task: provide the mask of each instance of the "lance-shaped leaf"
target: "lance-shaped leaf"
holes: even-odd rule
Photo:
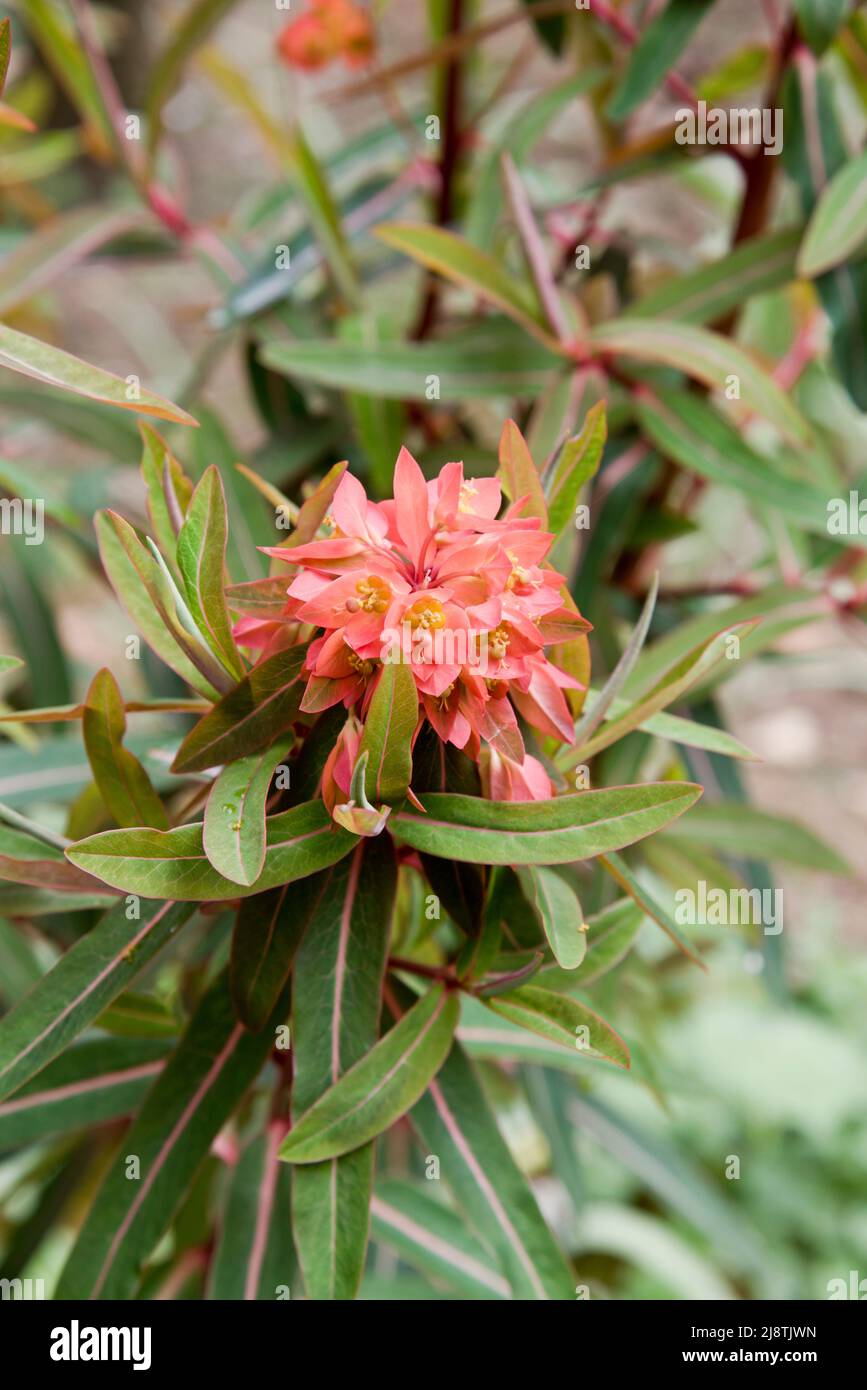
[[[285,1132],[285,1123],[278,1119],[269,1124],[265,1133],[247,1145],[234,1169],[210,1275],[208,1298],[218,1300],[272,1301],[291,1285],[295,1266],[290,1217],[290,1173],[277,1157],[280,1140]]]
[[[80,1033],[84,1031],[154,957],[188,919],[193,907],[174,903],[149,903],[142,906],[139,918],[134,915],[139,905],[122,902],[110,911],[88,934],[80,938],[26,997],[0,1020],[0,1098],[17,1090],[61,1052]]]
[[[133,528],[115,513],[108,511],[97,513],[96,526],[101,559],[110,583],[133,621],[160,659],[196,690],[211,699],[219,698],[219,686],[213,683],[214,671],[207,676],[190,657],[188,639],[177,630],[179,626],[173,619],[169,606],[171,599],[154,557],[139,540]]]
[[[188,1029],[111,1162],[105,1182],[96,1197],[61,1276],[57,1291],[58,1298],[129,1299],[135,1293],[143,1263],[164,1231],[212,1143],[259,1072],[274,1043],[274,1028],[282,1022],[285,1002],[275,1012],[268,1026],[258,1034],[247,1033],[234,1017],[225,971],[220,975],[200,1003]],[[136,1155],[141,1170],[138,1181],[129,1180],[126,1155]]]
[[[618,693],[634,668],[642,649],[653,618],[659,586],[658,571],[653,578],[641,614],[617,663],[600,694],[576,725],[574,737],[579,747],[584,743],[600,724],[615,701]]]
[[[610,1025],[576,999],[535,985],[526,985],[507,993],[486,998],[484,1002],[489,1009],[512,1022],[550,1041],[574,1050],[581,1056],[610,1061],[627,1069],[630,1064],[629,1048]]]
[[[417,1100],[441,1066],[449,1050],[460,1013],[457,996],[438,985],[425,994],[363,1058],[343,1074],[297,1122],[281,1149],[281,1157],[292,1163],[315,1163],[356,1149],[378,1135],[403,1115]]]
[[[574,1299],[574,1277],[545,1223],[532,1192],[505,1144],[471,1065],[461,1047],[455,1043],[444,1066],[411,1113],[411,1122],[421,1136],[425,1152],[439,1156],[440,1170],[468,1220],[497,1255],[517,1300]]]
[[[185,65],[207,39],[211,32],[231,7],[235,0],[191,0],[150,68],[145,102],[148,148],[151,154],[157,149],[162,129],[162,111],[181,78]]]
[[[143,444],[141,472],[147,491],[147,509],[159,549],[170,561],[176,554],[178,533],[183,523],[183,518],[192,495],[193,487],[179,462],[172,454],[165,441],[155,428],[145,421],[139,421],[139,428]]]
[[[706,13],[713,0],[669,0],[664,10],[648,23],[631,52],[626,70],[617,87],[607,109],[609,119],[617,122],[625,120],[635,109],[651,95],[677,61]]]
[[[295,742],[294,735],[263,751],[227,764],[215,780],[205,806],[203,826],[203,847],[210,862],[221,875],[247,887],[256,881],[264,865],[266,845],[266,805],[268,793],[274,773],[289,756]]]
[[[165,896],[168,885],[174,898],[185,901],[224,901],[251,895],[302,878],[340,860],[352,847],[356,838],[343,830],[336,830],[323,803],[317,799],[270,818],[266,824],[266,847],[264,867],[254,886],[243,886],[221,876],[208,860],[203,847],[201,823],[181,826],[166,832],[141,829],[102,832],[81,841],[67,851],[67,858],[107,884],[146,897]]]
[[[498,802],[452,794],[429,794],[419,797],[425,813],[408,810],[393,814],[389,827],[396,838],[418,850],[467,862],[504,865],[569,863],[620,848],[662,828],[687,810],[701,796],[701,787],[688,783],[659,783],[597,790],[563,796],[544,802]]]
[[[404,800],[412,773],[412,741],[418,721],[418,693],[411,666],[400,661],[383,665],[368,711],[358,753],[359,759],[366,751],[369,755],[366,769],[365,786],[368,797],[376,805],[397,803]]]
[[[544,966],[537,977],[537,983],[548,989],[566,990],[582,989],[592,983],[622,961],[632,948],[645,920],[644,911],[628,897],[616,901],[587,920],[587,950],[584,959],[574,971],[564,970],[558,966]]]
[[[631,896],[639,907],[659,925],[686,956],[702,968],[706,969],[703,962],[684,935],[679,929],[670,912],[655,899],[644,887],[623,859],[617,853],[601,857],[600,862],[621,888]]]
[[[441,401],[498,397],[518,393],[524,396],[538,395],[550,380],[550,371],[558,365],[558,359],[525,337],[523,344],[488,342],[483,346],[456,341],[417,344],[382,342],[372,347],[334,339],[265,343],[258,353],[263,364],[289,377],[313,381],[321,385],[391,399],[426,401],[432,375],[437,379]]]
[[[798,256],[798,274],[812,278],[841,263],[859,249],[867,238],[867,153],[862,153],[838,171],[823,190],[810,219]]]
[[[152,218],[143,210],[135,207],[119,208],[97,204],[74,208],[53,215],[25,237],[4,258],[0,272],[0,313],[4,314],[72,271],[76,265],[102,246],[130,230],[148,226]]]
[[[455,283],[467,288],[514,319],[547,346],[556,349],[556,341],[550,333],[543,313],[535,296],[527,294],[521,281],[514,278],[503,267],[501,262],[448,230],[419,223],[389,223],[376,228],[376,235],[388,245]]]
[[[226,502],[217,465],[210,465],[198,483],[188,505],[184,522],[177,540],[177,561],[183,581],[186,599],[195,621],[209,647],[219,658],[226,670],[238,680],[244,676],[244,667],[235,645],[225,598],[225,559],[228,534]]]
[[[673,318],[687,323],[704,324],[713,323],[747,302],[750,297],[782,287],[796,278],[796,257],[801,234],[800,228],[794,227],[783,231],[750,238],[719,259],[697,270],[672,278],[659,287],[651,290],[631,307],[631,314],[651,318]]]
[[[739,647],[730,645],[752,632],[757,625],[757,619],[739,623],[701,643],[667,671],[647,693],[641,696],[623,713],[610,720],[587,741],[557,757],[557,765],[565,771],[612,744],[678,699],[687,691],[700,683]]]
[[[730,377],[736,377],[739,384],[741,409],[755,412],[775,426],[784,437],[796,444],[809,443],[810,429],[782,389],[753,358],[726,338],[695,325],[676,322],[659,322],[634,316],[596,325],[590,332],[590,343],[600,351],[632,359],[673,367],[702,382],[712,390],[723,391]]]
[[[578,897],[571,885],[554,870],[537,866],[528,866],[517,870],[525,896],[535,910],[557,963],[565,970],[574,970],[580,965],[585,955],[587,943],[587,929]]]
[[[815,54],[820,57],[832,42],[843,24],[851,7],[850,0],[794,0],[794,8],[798,21],[798,28]],[[859,35],[859,45],[864,42]]]
[[[262,1026],[274,1007],[291,970],[295,954],[325,885],[330,881],[329,871],[325,870],[289,884],[248,897],[241,903],[233,933],[230,966],[230,984],[237,1014],[246,1027],[256,1031]]]
[[[60,849],[22,830],[0,823],[0,880],[63,892],[100,893],[100,887],[97,881],[68,862]]]
[[[746,858],[790,862],[819,872],[849,875],[852,869],[835,850],[810,829],[789,818],[778,816],[748,805],[726,802],[712,802],[699,808],[679,830],[679,839],[683,842],[698,843],[712,846],[717,852]]]
[[[133,391],[128,381],[87,363],[64,351],[4,325],[0,325],[0,364],[25,375],[90,399],[140,413],[187,425],[196,425],[197,421],[184,410],[159,396],[138,387]]]
[[[546,488],[549,529],[558,535],[573,515],[581,488],[594,476],[600,465],[607,436],[606,402],[597,402],[588,412],[578,435],[566,441],[546,482]]]
[[[473,1299],[509,1299],[510,1287],[485,1248],[467,1229],[463,1217],[424,1190],[424,1186],[397,1180],[391,1180],[377,1185],[371,1208],[374,1237],[394,1250],[410,1265],[446,1283],[452,1290]]]
[[[167,1041],[113,1038],[83,1041],[70,1048],[0,1106],[0,1153],[51,1136],[89,1127],[134,1112],[163,1067],[168,1046]]]
[[[173,763],[173,772],[202,771],[264,749],[289,729],[297,714],[304,689],[300,677],[307,647],[297,646],[277,652],[254,668],[203,717],[183,740]]]
[[[370,1053],[378,1038],[382,987],[389,942],[397,876],[393,846],[385,837],[360,843],[352,855],[320,877],[322,881],[293,972],[293,1115],[303,1115],[352,1067]],[[295,1240],[308,1297],[319,1300],[352,1299],[356,1295],[365,1263],[375,1147],[370,1141],[348,1153],[321,1162],[294,1167],[292,1207]]]
[[[165,809],[145,770],[133,753],[123,746],[123,738],[126,731],[126,718],[123,700],[115,678],[107,668],[103,668],[94,678],[89,688],[83,710],[82,725],[83,739],[95,782],[105,805],[119,826],[150,826],[160,829],[168,829],[168,818]]]
[[[813,533],[828,536],[828,500],[826,491],[786,471],[773,460],[757,453],[742,439],[738,431],[706,402],[687,392],[660,388],[654,393],[642,393],[637,406],[639,420],[649,439],[668,457],[711,481],[732,489],[761,506],[774,508],[797,525]]]
[[[544,530],[548,524],[547,507],[540,477],[523,435],[513,420],[508,420],[505,424],[500,438],[498,476],[508,497],[513,503],[527,497],[521,515],[539,517]]]

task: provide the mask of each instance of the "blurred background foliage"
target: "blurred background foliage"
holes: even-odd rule
[[[635,732],[604,757],[600,781],[687,774],[728,812],[692,837],[662,836],[641,860],[642,880],[663,904],[696,879],[783,887],[786,930],[693,928],[710,969],[702,976],[645,920],[628,959],[587,988],[631,1043],[633,1075],[514,1062],[496,1068],[475,1048],[504,1133],[594,1298],[825,1297],[828,1280],[865,1266],[867,1156],[863,867],[846,877],[834,852],[861,867],[867,807],[863,550],[827,534],[825,501],[859,486],[867,437],[865,227],[836,249],[810,219],[835,174],[857,166],[867,124],[867,8],[832,0],[593,4],[591,15],[568,4],[446,0],[373,3],[370,62],[313,67],[278,40],[305,8],[258,0],[92,4],[16,0],[5,104],[20,116],[0,124],[0,316],[11,328],[67,350],[192,412],[200,428],[166,424],[165,435],[194,478],[216,461],[230,499],[232,578],[265,574],[275,495],[299,500],[342,457],[382,496],[402,441],[430,473],[457,456],[471,472],[493,472],[502,419],[515,415],[543,465],[598,399],[608,400],[609,438],[602,468],[584,493],[593,524],[565,535],[555,555],[594,631],[594,684],[615,666],[657,569],[662,577],[652,636],[676,654],[740,618],[765,617],[726,679],[693,693],[678,712],[729,729],[763,760],[741,764]],[[128,699],[181,693],[181,684],[149,657],[120,666],[128,626],[99,569],[91,515],[108,505],[146,524],[135,414],[4,371],[0,375],[0,486],[5,496],[46,498],[47,545],[0,537],[1,646],[27,665],[0,675],[7,710],[77,701],[109,653]],[[90,1042],[121,1044],[144,1070],[141,1085],[96,1128],[79,1112],[25,1139],[0,1133],[0,1273],[54,1278],[125,1120],[201,988],[228,952],[228,919],[201,916],[171,965],[152,967],[141,990],[100,1020]],[[65,725],[2,725],[0,801],[72,836],[98,825],[82,746]],[[0,886],[0,1008],[9,1009],[93,920]],[[212,1155],[146,1272],[143,1295],[200,1296],[212,1254],[212,1212],[225,1198],[226,1172]],[[784,111],[781,157],[677,144],[674,111],[696,99]],[[465,1294],[378,1220],[362,1296],[424,1299]],[[172,721],[138,719],[128,743],[165,787]],[[390,1173],[419,1172],[399,1146],[381,1162],[384,1200],[414,1202]],[[678,356],[642,342],[634,320],[677,325]],[[681,333],[681,325],[715,331],[718,355]],[[264,497],[234,465],[242,461],[276,490]],[[743,374],[741,402],[725,398],[728,371]],[[661,400],[684,426],[674,439],[659,416]],[[780,819],[794,816],[816,832],[800,841]],[[842,191],[834,230],[856,217]],[[460,239],[426,242],[420,224]]]

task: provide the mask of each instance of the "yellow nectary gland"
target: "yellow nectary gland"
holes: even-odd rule
[[[403,621],[409,624],[412,630],[438,630],[444,628],[446,624],[446,616],[441,603],[437,599],[427,598],[419,600],[405,612]]]
[[[356,590],[359,599],[348,598],[346,606],[351,611],[356,611],[360,608],[366,612],[383,613],[387,610],[391,599],[391,590],[388,584],[378,576],[370,575],[365,579],[357,581]]]
[[[510,641],[507,625],[501,624],[488,634],[488,650],[495,660],[502,660],[506,655]]]
[[[366,678],[372,675],[375,663],[367,659],[362,659],[352,648],[347,648],[347,660],[349,665],[361,676]]]

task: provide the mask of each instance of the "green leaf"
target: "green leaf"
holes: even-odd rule
[[[259,753],[253,754],[225,766],[213,783],[205,808],[203,826],[203,847],[210,862],[220,874],[238,884],[248,886],[256,881],[264,866],[266,842],[266,801],[275,769],[287,759],[296,741],[293,735]]]
[[[677,832],[679,841],[711,845],[719,853],[741,856],[745,858],[788,862],[820,872],[849,875],[853,870],[837,852],[810,829],[787,817],[777,816],[754,807],[738,803],[710,802],[695,809]]]
[[[601,462],[607,435],[606,401],[598,401],[588,412],[580,432],[565,442],[546,482],[545,490],[547,498],[548,527],[558,536],[573,515],[581,489],[596,473]]]
[[[421,344],[384,342],[371,346],[330,339],[267,343],[258,351],[261,362],[288,377],[311,381],[323,386],[391,399],[428,401],[432,377],[436,378],[441,400],[448,401],[516,395],[533,396],[542,391],[557,360],[552,353],[538,348],[524,336],[523,344],[506,345],[493,339],[483,345],[466,344],[459,339]]]
[[[77,1035],[90,1026],[108,1004],[122,992],[190,917],[193,909],[186,904],[147,903],[136,918],[137,905],[120,902],[87,934],[76,942],[32,991],[0,1021],[0,1098],[15,1091],[56,1057]]]
[[[122,234],[151,224],[151,219],[144,211],[134,208],[107,207],[98,204],[79,207],[55,214],[32,231],[4,258],[0,270],[0,314],[5,314],[54,283],[93,253]]]
[[[375,233],[380,240],[454,283],[469,289],[519,323],[543,344],[556,350],[556,340],[551,337],[545,318],[535,296],[527,294],[521,281],[514,278],[503,267],[500,261],[446,229],[419,223],[400,223],[380,224]]]
[[[171,561],[176,555],[178,530],[192,494],[192,485],[160,434],[148,422],[140,421],[139,426],[143,444],[141,472],[147,491],[147,504],[148,512],[160,552]]]
[[[521,515],[540,518],[543,530],[548,528],[548,518],[546,500],[538,470],[530,454],[526,441],[513,420],[507,420],[502,430],[499,447],[499,465],[498,474],[507,497],[513,503],[524,497],[528,498]]]
[[[272,1301],[291,1286],[295,1265],[290,1219],[290,1172],[277,1160],[277,1150],[285,1128],[283,1120],[275,1119],[268,1126],[266,1132],[247,1145],[233,1171],[226,1204],[219,1226],[219,1237],[210,1273],[208,1298],[223,1301],[259,1300]]]
[[[305,687],[300,678],[307,647],[296,646],[279,651],[256,666],[201,719],[183,740],[173,763],[173,771],[183,773],[207,770],[264,749],[289,729],[297,714]]]
[[[83,118],[96,151],[105,156],[113,149],[114,138],[101,97],[85,51],[68,11],[68,6],[59,6],[51,0],[27,0],[26,15],[28,29],[53,75]]]
[[[672,277],[640,298],[631,308],[630,315],[651,318],[674,318],[682,322],[701,325],[715,322],[746,303],[752,297],[782,287],[796,278],[796,259],[802,229],[793,228],[748,239],[714,262],[681,276]]]
[[[282,1021],[284,1005],[272,1017],[272,1026],[255,1035],[245,1031],[235,1018],[224,972],[201,1001],[188,1029],[112,1159],[108,1173],[86,1219],[55,1291],[58,1298],[130,1299],[137,1288],[143,1264],[158,1241],[216,1137],[259,1072],[274,1043],[274,1027]],[[139,1181],[130,1181],[126,1155],[135,1154],[141,1164]]]
[[[643,102],[650,96],[676,63],[706,14],[712,0],[669,0],[665,9],[647,24],[631,51],[627,68],[611,99],[607,109],[609,119],[616,122],[623,121]]]
[[[168,828],[167,813],[146,772],[135,755],[122,745],[126,729],[126,718],[123,700],[115,678],[107,668],[103,668],[91,682],[83,709],[82,722],[83,739],[96,784],[105,805],[119,826],[150,826],[163,830]]]
[[[618,855],[612,854],[601,858],[600,862],[622,889],[628,893],[645,913],[657,922],[683,953],[702,968],[706,968],[686,937],[681,933],[672,916],[643,886],[637,877],[633,874],[624,860]]]
[[[163,108],[177,86],[187,62],[193,57],[232,6],[235,0],[194,0],[184,12],[150,69],[147,92],[144,103],[148,129],[147,135],[149,152],[153,153],[158,146],[162,129],[162,114]]]
[[[587,932],[580,903],[572,886],[553,870],[534,866],[516,869],[525,895],[534,908],[542,926],[555,959],[564,970],[574,970],[580,965],[586,952]]]
[[[377,1185],[371,1208],[374,1237],[397,1252],[406,1263],[438,1280],[444,1280],[447,1286],[466,1298],[477,1299],[508,1299],[510,1288],[483,1245],[467,1231],[465,1221],[459,1214],[431,1196],[423,1186],[393,1179]]]
[[[0,879],[10,882],[30,885],[62,892],[99,892],[99,885],[89,876],[76,869],[66,861],[61,850],[23,830],[0,823]],[[0,817],[8,821],[15,814],[0,803]]]
[[[637,413],[643,430],[662,453],[684,467],[715,483],[733,490],[761,506],[776,509],[797,525],[813,533],[828,536],[828,497],[823,490],[782,470],[774,460],[756,453],[742,438],[737,430],[713,407],[693,394],[675,389],[660,387],[653,393],[643,393],[638,402]]]
[[[723,391],[730,376],[738,377],[741,410],[755,412],[775,426],[784,437],[797,444],[809,443],[810,429],[782,389],[747,353],[727,339],[706,329],[688,323],[651,321],[633,316],[596,325],[590,332],[589,340],[597,350],[640,361],[673,367],[702,382],[712,390]]]
[[[382,986],[388,949],[397,878],[394,850],[386,837],[361,842],[352,855],[319,878],[318,893],[293,971],[293,1115],[304,1115],[350,1069],[368,1055],[378,1038]],[[371,1141],[339,1157],[294,1167],[292,1196],[293,1228],[307,1296],[315,1300],[354,1299],[365,1267],[375,1148]]]
[[[645,913],[629,898],[622,898],[588,919],[587,950],[583,960],[574,971],[563,971],[556,967],[543,967],[538,977],[538,983],[549,989],[582,989],[591,984],[623,960],[632,948],[645,920]]]
[[[802,277],[812,278],[838,265],[859,250],[867,238],[867,153],[862,152],[838,171],[823,190],[808,224],[798,256],[797,270]]]
[[[631,843],[663,827],[687,810],[701,794],[701,788],[692,784],[669,782],[582,792],[543,802],[499,802],[448,793],[420,796],[425,812],[401,811],[391,816],[390,828],[396,839],[418,850],[467,862],[502,865],[567,863],[596,856]]]
[[[418,722],[418,693],[411,666],[403,661],[384,663],[369,707],[358,752],[359,760],[365,752],[369,754],[365,782],[368,797],[377,805],[399,803],[405,798],[412,772],[412,742]]]
[[[593,734],[610,709],[614,708],[617,695],[634,668],[643,647],[654,614],[659,584],[659,574],[655,572],[639,618],[615,667],[598,696],[589,707],[585,707],[581,718],[575,725],[574,738],[579,747]]]
[[[164,663],[197,691],[213,699],[218,698],[218,689],[191,660],[188,646],[171,617],[167,605],[170,600],[158,566],[152,555],[141,543],[132,527],[114,512],[97,512],[96,527],[102,564],[118,598],[145,639]]]
[[[794,0],[794,6],[798,21],[798,27],[812,50],[817,56],[821,56],[831,44],[841,27],[850,7],[850,0]]]
[[[159,396],[140,388],[131,397],[131,387],[127,381],[88,363],[64,351],[4,325],[0,325],[0,364],[17,372],[92,400],[106,403],[149,416],[154,416],[185,425],[196,425],[196,420],[184,410]]]
[[[299,125],[294,128],[285,144],[292,176],[306,205],[314,231],[341,295],[349,305],[356,305],[360,296],[356,272],[349,251],[343,226],[324,172],[305,136],[303,129]]]
[[[643,650],[635,669],[624,687],[624,692],[632,699],[658,681],[700,644],[707,643],[719,632],[721,623],[728,623],[727,631],[734,631],[739,625],[777,614],[816,612],[815,595],[808,588],[780,583],[766,587],[761,593],[735,602],[723,608],[715,607],[694,615]]]
[[[4,655],[0,657],[0,674],[4,674],[9,671],[24,667],[24,663],[20,658],[13,656],[8,656]]]
[[[625,1043],[607,1023],[574,998],[533,985],[527,985],[505,994],[485,998],[484,1003],[493,1012],[555,1043],[576,1050],[581,1056],[610,1061],[628,1070],[630,1063],[629,1050]]]
[[[684,693],[704,680],[724,661],[730,658],[731,651],[730,638],[740,639],[752,632],[756,625],[754,621],[736,624],[701,643],[663,674],[654,686],[639,698],[623,713],[608,721],[586,742],[575,748],[569,749],[556,760],[559,767],[565,771],[612,744],[678,699]]]
[[[293,1163],[314,1163],[354,1150],[386,1130],[416,1102],[444,1061],[450,1047],[459,1015],[458,997],[437,985],[421,998],[365,1056],[346,1071],[296,1123],[281,1149],[281,1158]]]
[[[0,1153],[52,1136],[90,1127],[133,1113],[163,1067],[168,1044],[164,1041],[134,1039],[101,1039],[78,1042],[0,1106]]]
[[[104,882],[145,897],[161,896],[168,887],[177,899],[187,901],[232,900],[296,880],[338,861],[352,848],[356,837],[334,827],[323,802],[317,799],[270,818],[266,824],[266,851],[263,871],[253,886],[241,886],[220,875],[208,861],[202,844],[202,823],[186,825],[164,832],[141,829],[105,831],[80,841],[66,852],[70,860]]]
[[[543,1219],[532,1192],[504,1141],[473,1069],[461,1047],[456,1042],[438,1076],[410,1114],[412,1124],[421,1136],[425,1152],[439,1156],[441,1169],[466,1218],[497,1255],[517,1300],[574,1299],[574,1277]]]
[[[500,162],[503,152],[508,151],[519,167],[529,161],[536,146],[556,118],[569,104],[598,87],[607,76],[607,68],[600,66],[568,76],[563,81],[538,91],[509,121],[489,149],[483,153],[480,167],[474,169],[471,187],[467,189],[467,208],[464,220],[465,233],[469,241],[479,247],[489,246],[493,241],[501,209],[502,197]]]
[[[230,675],[237,679],[244,678],[244,667],[235,645],[225,597],[225,560],[228,532],[225,497],[218,469],[213,464],[206,471],[193,492],[177,542],[177,561],[184,584],[185,595],[195,621],[207,644]]]
[[[297,886],[285,885],[244,899],[238,912],[233,933],[230,966],[230,985],[237,1015],[247,1028],[256,1031],[262,1026],[274,1007],[288,977],[299,943],[305,931],[327,870],[297,881]]]

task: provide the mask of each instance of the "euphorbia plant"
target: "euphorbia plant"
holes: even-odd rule
[[[616,694],[639,655],[650,607],[609,684],[582,715],[589,677],[585,621],[549,562],[548,495],[568,527],[578,491],[601,457],[605,420],[598,409],[591,427],[567,442],[545,485],[515,424],[504,427],[498,477],[468,478],[457,461],[429,480],[405,449],[396,460],[393,498],[376,504],[343,464],[335,466],[298,510],[263,485],[293,529],[273,548],[269,577],[232,585],[225,572],[227,513],[218,469],[209,468],[194,489],[156,432],[143,426],[150,536],[110,512],[96,518],[105,571],[146,641],[201,697],[125,703],[115,677],[100,671],[81,705],[15,717],[80,720],[96,794],[77,822],[95,830],[62,849],[34,825],[7,831],[3,876],[104,904],[113,892],[122,896],[3,1023],[0,1075],[7,1096],[46,1086],[72,1038],[97,1020],[199,908],[208,922],[227,904],[235,912],[228,963],[217,953],[186,1033],[158,1076],[113,1161],[60,1280],[61,1296],[132,1296],[155,1244],[212,1144],[237,1167],[238,1211],[248,1183],[259,1195],[252,1224],[229,1229],[239,1267],[216,1263],[220,1289],[277,1298],[293,1287],[292,1240],[309,1298],[354,1297],[364,1269],[377,1144],[388,1147],[407,1119],[432,1169],[449,1187],[483,1243],[479,1291],[536,1298],[573,1296],[574,1276],[499,1134],[464,1046],[486,1026],[505,1055],[569,1053],[568,1065],[631,1064],[627,1043],[583,1000],[583,982],[623,958],[646,910],[676,935],[668,916],[648,902],[618,851],[667,826],[696,802],[701,788],[681,780],[592,788],[584,758],[642,724],[722,658],[718,640],[704,643],[631,703]],[[200,716],[174,748],[168,806],[124,740],[127,715],[143,710]],[[432,1219],[402,1193],[373,1199],[376,1221],[400,1234]],[[579,902],[582,879],[597,901],[596,864],[629,893],[586,919]],[[673,720],[670,736],[728,751],[719,732]],[[285,1184],[291,1166],[291,1237]]]

